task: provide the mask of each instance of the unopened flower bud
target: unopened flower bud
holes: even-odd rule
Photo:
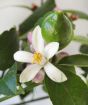
[[[56,56],[58,60],[60,60],[67,56],[68,56],[70,55],[66,52],[61,52],[57,55]]]
[[[38,7],[36,4],[32,4],[32,10],[35,11]]]
[[[42,83],[44,79],[45,73],[43,70],[40,70],[40,71],[35,77],[32,81],[32,82],[37,83]]]
[[[32,32],[29,32],[27,38],[29,43],[31,44],[32,42]]]
[[[71,20],[74,21],[78,19],[79,18],[78,15],[72,14],[70,17]]]

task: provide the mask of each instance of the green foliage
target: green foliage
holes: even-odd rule
[[[28,87],[22,88],[19,84],[19,89],[15,92],[17,93],[10,95],[12,94],[7,94],[9,95],[2,98],[0,98],[0,102],[4,101],[5,100],[13,97],[19,95],[21,95],[21,98],[24,98],[28,93],[32,92],[32,91],[34,88],[35,87],[39,85],[40,84],[32,83],[34,82],[30,82],[26,83],[26,85]]]
[[[0,36],[0,70],[5,70],[11,66],[14,62],[13,58],[13,54],[18,50],[18,41],[17,34],[15,28],[12,28],[11,30],[3,32]]]
[[[80,50],[81,53],[88,54],[88,45],[81,45]]]
[[[81,52],[87,54],[82,54],[72,55],[65,57],[59,61],[57,57],[57,63],[54,58],[53,56],[53,59],[51,60],[56,66],[56,67],[63,71],[66,75],[68,79],[64,82],[62,83],[58,83],[54,82],[46,76],[45,79],[43,86],[44,86],[45,91],[49,93],[50,98],[53,104],[54,105],[88,105],[88,88],[86,84],[82,81],[80,77],[77,76],[75,70],[74,66],[85,67],[87,68],[86,70],[88,70],[88,49],[87,47],[88,42],[88,38],[81,36],[82,37],[77,36],[73,37],[73,27],[71,22],[65,14],[68,13],[76,15],[81,19],[85,19],[88,20],[88,15],[82,12],[74,10],[63,10],[63,12],[55,11],[51,11],[55,6],[55,0],[47,0],[45,4],[44,4],[36,10],[34,11],[32,15],[27,18],[19,27],[19,31],[20,35],[21,35],[25,34],[25,35],[20,37],[19,39],[23,40],[22,49],[28,52],[29,48],[26,38],[26,34],[25,33],[37,25],[40,25],[41,29],[42,27],[42,32],[44,40],[48,43],[54,41],[59,42],[60,46],[60,50],[61,49],[65,47],[73,40],[87,45],[82,45],[80,49]],[[25,83],[26,87],[24,89],[16,78],[18,77],[18,79],[21,72],[21,68],[22,70],[26,64],[20,63],[20,64],[17,70],[17,66],[16,62],[14,65],[13,54],[18,50],[18,38],[15,28],[12,28],[11,30],[3,32],[0,36],[0,70],[5,70],[9,68],[9,70],[0,80],[0,95],[3,94],[6,96],[2,98],[0,98],[0,102],[18,95],[23,99],[30,93],[33,91],[33,88],[39,85],[41,84],[38,84],[31,82],[33,81]],[[25,8],[29,9],[30,8],[24,7]],[[17,86],[19,87],[17,90]]]
[[[53,104],[54,105],[88,105],[88,87],[86,85],[78,76],[71,72],[71,66],[69,69],[69,66],[63,67],[64,66],[59,66],[60,69],[64,71],[62,72],[65,72],[68,78],[69,79],[65,82],[61,83],[56,83],[52,81],[47,77],[46,76],[45,83],[46,87],[48,91],[50,98]],[[73,70],[73,67],[72,68]]]
[[[35,24],[38,20],[38,19],[44,15],[46,13],[52,10],[55,6],[55,0],[46,0],[48,1],[41,6],[41,7],[34,11],[32,15],[30,16],[20,25],[19,30],[20,34],[23,34],[27,32],[32,28],[33,28]]]
[[[55,41],[59,42],[60,46],[60,49],[64,48],[66,46],[70,43],[73,38],[73,30],[72,25],[70,21],[63,13],[64,12],[51,12],[45,16],[43,20],[42,24],[41,28],[42,26],[42,30],[43,38],[44,38],[46,42],[50,42]]]
[[[80,48],[80,52],[86,54],[88,54],[88,45],[81,45]],[[88,67],[82,67],[82,70],[86,71],[85,72],[84,76],[87,76],[88,72]]]
[[[0,80],[0,94],[9,95],[17,94],[16,93],[16,78],[17,66],[15,63],[9,70],[5,76],[1,79]]]
[[[78,55],[73,55],[65,57],[59,62],[60,65],[64,65],[75,66],[84,67],[88,67],[88,55],[80,54],[76,54]]]

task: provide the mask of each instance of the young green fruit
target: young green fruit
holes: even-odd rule
[[[73,37],[73,30],[72,25],[70,21],[63,13],[64,12],[59,12],[53,11],[55,12],[51,12],[45,16],[44,17],[41,27],[42,27],[42,34],[44,39],[47,43],[55,41],[53,42],[59,42],[60,46],[60,50],[61,49],[65,47],[69,44]]]

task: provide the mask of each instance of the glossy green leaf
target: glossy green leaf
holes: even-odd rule
[[[3,32],[0,36],[0,70],[5,70],[11,66],[12,66],[12,65],[14,62],[13,55],[18,49],[18,41],[17,34],[15,28],[12,28],[11,30]]]
[[[88,67],[88,55],[78,54],[77,55],[73,55],[65,57],[59,62],[60,65],[64,65],[75,66],[84,67]]]
[[[23,94],[23,89],[22,91],[20,90],[19,90],[15,93],[17,94],[10,95],[10,94],[5,96],[1,98],[0,97],[0,102],[4,101],[11,98],[16,96],[20,94]]]
[[[17,96],[17,95],[22,95],[24,97],[26,95],[26,93],[30,93],[30,92],[34,87],[38,86],[39,84],[33,83],[33,82],[29,82],[25,84],[28,86],[24,88],[24,91],[22,87],[19,88],[18,90],[16,91],[16,94],[13,94],[11,95],[10,94],[8,96],[5,96],[6,97],[0,98],[0,102],[7,100],[6,100],[11,98]],[[25,93],[25,94],[24,94]]]
[[[46,87],[48,91],[50,98],[53,104],[54,105],[88,105],[88,88],[86,84],[80,79],[81,78],[77,76],[73,73],[69,71],[71,71],[71,67],[69,70],[69,66],[60,66],[59,68],[65,72],[68,78],[69,79],[65,82],[61,83],[56,83],[52,81],[47,77],[46,77],[45,81]]]
[[[80,46],[80,52],[84,54],[88,54],[88,45],[84,45],[84,44]],[[81,69],[85,71],[84,77],[85,76],[87,76],[88,72],[88,67],[82,67]]]
[[[88,20],[88,14],[85,13],[81,11],[75,10],[62,10],[66,13],[69,13],[77,15],[80,19],[84,19]]]
[[[88,45],[81,45],[80,48],[80,52],[86,54],[88,54]]]
[[[60,46],[60,50],[61,49],[68,45],[73,38],[73,30],[72,25],[70,21],[63,13],[64,12],[59,12],[53,11],[55,12],[50,12],[49,14],[45,16],[43,20],[42,24],[41,28],[42,26],[42,32],[43,38],[44,38],[46,42],[51,42],[55,41],[59,42]]]
[[[8,95],[12,95],[16,93],[16,78],[17,66],[15,63],[9,70],[5,76],[1,79],[0,80],[0,94]]]
[[[41,7],[34,11],[32,15],[30,16],[20,25],[19,30],[20,34],[23,34],[30,30],[30,29],[34,27],[35,23],[37,22],[39,18],[43,16],[45,13],[50,11],[53,10],[54,6],[55,8],[55,0],[47,0],[47,2],[41,6]]]

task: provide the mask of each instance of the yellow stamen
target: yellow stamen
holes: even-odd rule
[[[38,53],[40,52],[35,52],[33,56],[32,64],[33,63],[41,64],[42,58],[42,54]]]

